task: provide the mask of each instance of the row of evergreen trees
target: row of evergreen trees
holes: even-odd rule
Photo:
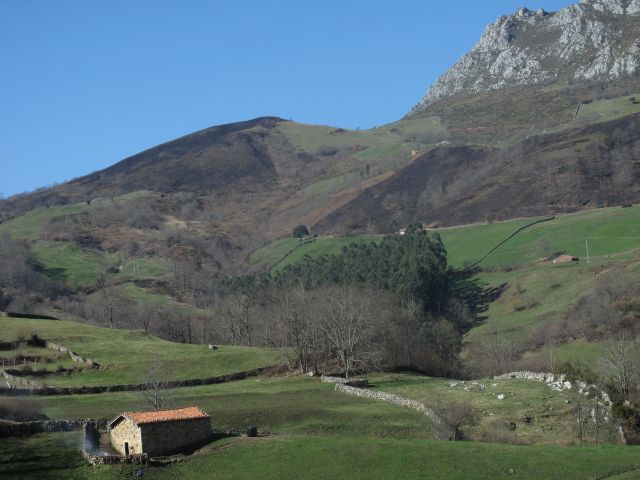
[[[231,278],[226,280],[227,294],[222,310],[224,320],[230,328],[243,324],[247,333],[235,342],[296,347],[300,359],[331,355],[340,358],[343,348],[335,332],[337,328],[357,326],[358,335],[343,332],[345,338],[358,337],[358,343],[350,347],[353,358],[366,358],[372,363],[367,367],[362,361],[358,368],[371,368],[376,364],[371,353],[379,351],[381,364],[408,366],[439,375],[451,374],[457,363],[456,355],[461,345],[462,334],[471,324],[488,300],[487,291],[472,278],[472,272],[455,270],[448,266],[446,250],[439,236],[425,231],[418,225],[408,227],[405,235],[394,234],[386,236],[379,242],[355,242],[343,248],[340,254],[304,258],[279,272]],[[256,339],[257,332],[268,332],[270,338]],[[281,340],[273,344],[276,332]]]
[[[341,254],[316,257],[306,256],[301,262],[290,265],[269,280],[279,285],[290,283],[301,283],[309,289],[328,284],[364,284],[368,286],[390,291],[403,300],[412,299],[420,304],[425,312],[439,315],[443,313],[447,306],[451,288],[451,273],[448,268],[445,248],[438,234],[429,234],[416,227],[412,227],[403,235],[391,235],[384,237],[380,243],[370,242],[355,242],[343,248]]]
[[[289,285],[302,285],[307,289],[314,289],[324,285],[359,285],[391,292],[399,303],[416,302],[426,316],[445,318],[454,323],[460,332],[469,327],[471,321],[485,308],[490,295],[472,276],[472,271],[456,270],[448,266],[446,250],[438,234],[425,232],[419,223],[408,227],[404,235],[394,234],[385,236],[381,242],[355,242],[343,248],[341,254],[316,257],[306,256],[300,261],[274,274],[266,273],[229,278],[225,282],[227,292],[250,294],[273,287],[285,287]]]

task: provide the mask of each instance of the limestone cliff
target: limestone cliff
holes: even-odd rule
[[[640,72],[640,0],[582,0],[581,2],[552,13],[543,10],[533,11],[521,7],[514,15],[503,16],[488,26],[477,44],[431,86],[416,108],[420,108],[440,98],[453,95],[485,92],[502,88],[545,84],[559,81],[567,83],[584,80],[612,80]]]

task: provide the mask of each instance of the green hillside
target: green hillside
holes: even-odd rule
[[[587,240],[591,259],[601,259],[640,248],[640,207],[631,208],[613,207],[557,216],[553,221],[541,223],[524,230],[494,252],[479,265],[483,268],[498,268],[530,264],[537,261],[564,253],[586,259],[586,244]],[[459,267],[476,261],[492,248],[518,229],[543,217],[436,229],[448,251],[449,264]],[[277,270],[300,259],[305,255],[314,256],[338,253],[344,245],[354,241],[374,241],[379,236],[371,235],[317,238],[316,242],[300,244],[294,239],[279,240],[254,251],[249,258],[250,264],[258,264]]]
[[[591,290],[601,272],[633,272],[640,267],[640,208],[636,206],[631,208],[614,207],[556,216],[554,220],[535,225],[524,230],[500,247],[480,263],[478,278],[490,286],[506,285],[503,294],[488,307],[484,321],[469,331],[465,338],[468,348],[497,333],[512,339],[518,345],[525,345],[535,333],[554,319],[562,317],[583,296]],[[448,251],[449,262],[457,268],[474,262],[518,229],[537,220],[537,218],[436,229]],[[355,241],[376,241],[380,236],[363,235],[347,237],[321,237],[312,243],[299,243],[293,239],[280,240],[259,249],[250,256],[250,262],[276,272],[307,255],[312,256],[338,253],[345,244]],[[588,365],[599,355],[600,347],[597,343],[586,343],[581,340],[552,348],[557,361]],[[577,263],[553,265],[548,259],[564,253],[580,257]],[[532,352],[526,358],[533,359],[548,353]],[[590,263],[586,261],[587,242],[589,247]]]
[[[33,373],[26,377],[54,386],[84,386],[143,383],[151,361],[167,365],[172,379],[177,380],[209,377],[285,363],[287,357],[282,350],[234,346],[220,346],[212,351],[205,345],[175,343],[166,341],[140,331],[105,328],[63,320],[19,319],[8,317],[0,317],[0,341],[13,341],[19,338],[29,338],[33,333],[44,339],[66,346],[82,356],[101,364],[99,369],[82,368],[65,373],[59,371],[59,366],[68,367],[72,362],[65,356],[56,356],[46,363],[32,366]],[[41,349],[41,356],[51,356],[52,350]],[[10,356],[21,352],[5,351],[3,355]]]
[[[374,241],[381,237],[377,235],[360,235],[356,236],[319,238],[314,240],[300,241],[294,238],[287,238],[276,241],[268,245],[253,252],[249,257],[249,264],[276,271],[281,270],[287,266],[299,261],[307,255],[313,257],[325,255],[334,255],[339,254],[343,247],[357,241]]]

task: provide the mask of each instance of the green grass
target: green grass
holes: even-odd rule
[[[608,478],[615,479],[637,478],[639,468],[638,447],[609,446],[605,447],[563,448],[544,446],[525,447],[463,442],[438,442],[425,440],[349,437],[276,436],[256,439],[226,439],[211,444],[185,460],[166,467],[146,468],[145,480],[183,479],[188,480],[212,479],[277,479],[288,478],[302,479],[463,479],[486,480],[510,479],[583,480]],[[91,468],[82,465],[77,448],[73,444],[78,438],[77,434],[41,434],[34,437],[2,440],[0,474],[5,478],[79,479],[84,478],[103,480],[134,478],[135,466],[103,466]],[[60,457],[62,465],[55,462]]]
[[[335,255],[340,253],[342,248],[354,242],[361,241],[375,241],[380,239],[381,237],[377,235],[359,235],[355,236],[335,237],[322,237],[317,239],[313,242],[300,242],[296,239],[288,238],[275,241],[257,250],[250,255],[249,259],[249,263],[253,265],[261,265],[275,272],[281,270],[287,266],[297,262],[303,259],[305,255],[316,257],[324,255]]]
[[[157,257],[143,257],[139,258],[135,258],[128,261],[124,264],[120,274],[132,279],[149,279],[162,280],[167,278],[170,267],[167,260]]]
[[[358,172],[350,172],[345,174],[318,181],[311,184],[304,188],[301,193],[304,196],[312,196],[336,192],[349,186],[358,183],[362,178]]]
[[[355,156],[362,159],[374,162],[382,160],[386,160],[391,158],[405,161],[411,158],[411,152],[421,146],[419,144],[408,142],[390,142],[385,144],[372,146],[356,154]]]
[[[283,351],[275,349],[231,346],[221,346],[216,350],[209,350],[206,345],[195,345],[172,343],[138,331],[104,328],[66,321],[0,318],[0,340],[11,340],[34,333],[47,340],[62,344],[83,356],[98,362],[101,366],[99,370],[85,369],[67,376],[55,375],[37,379],[47,384],[60,386],[105,385],[136,383],[143,381],[151,359],[156,358],[163,362],[171,364],[173,378],[177,380],[184,379],[209,377],[283,363],[285,360]]]
[[[499,298],[490,305],[488,311],[484,313],[488,318],[485,322],[471,330],[465,339],[469,342],[479,341],[486,336],[493,335],[497,331],[518,342],[523,342],[534,329],[542,326],[547,320],[564,315],[575,302],[592,288],[595,282],[594,273],[600,265],[574,264],[555,265],[546,263],[508,272],[482,273],[479,277],[491,285],[497,285],[505,282],[509,285]]]
[[[393,136],[389,137],[382,132],[378,132],[373,130],[364,130],[360,131],[343,129],[339,131],[335,127],[316,125],[311,125],[289,122],[281,122],[277,127],[283,134],[293,145],[310,153],[316,154],[328,149],[333,149],[364,148],[393,140],[397,140],[401,137]]]
[[[486,434],[502,428],[511,421],[516,425],[516,429],[511,433],[513,441],[530,444],[549,444],[570,445],[578,442],[578,435],[574,411],[576,399],[586,403],[585,398],[572,391],[560,392],[555,391],[545,384],[533,381],[513,379],[504,380],[482,379],[475,381],[460,382],[448,379],[427,377],[415,374],[372,374],[369,379],[374,388],[422,402],[428,406],[437,406],[442,400],[463,402],[472,406],[482,416],[479,425],[466,428],[465,432],[476,440],[481,440]],[[600,438],[601,443],[609,435],[608,442],[619,443],[619,437],[612,423],[601,427]],[[594,439],[591,422],[587,427],[585,438],[589,443]],[[526,415],[532,418],[531,422],[527,423],[522,420]],[[496,397],[500,394],[504,394],[505,398],[500,400]]]
[[[524,230],[489,256],[480,266],[487,267],[496,267],[527,264],[557,252],[566,253],[586,259],[585,240],[589,242],[590,255],[594,258],[616,254],[640,247],[640,207],[626,208],[614,208],[590,210],[574,214],[558,215],[555,220],[539,224]],[[454,265],[471,263],[518,228],[534,220],[527,219],[503,222],[486,225],[475,225],[438,230],[449,253],[450,262]]]
[[[251,265],[260,265],[268,269],[274,266],[294,249],[299,247],[301,242],[297,239],[293,238],[284,238],[273,242],[255,251],[249,256],[248,260]]]
[[[578,120],[604,120],[613,119],[622,116],[640,112],[640,103],[634,103],[630,101],[630,97],[635,97],[637,101],[640,101],[640,93],[628,95],[611,99],[607,99],[597,100],[587,104],[582,104],[578,116]]]
[[[566,253],[586,259],[585,241],[588,240],[591,259],[599,259],[640,248],[640,205],[632,208],[613,207],[557,216],[555,220],[533,226],[521,232],[498,249],[479,265],[486,268],[526,265],[556,253]],[[456,266],[472,263],[519,228],[537,219],[533,218],[492,223],[437,229],[447,250],[449,263]],[[286,264],[294,262],[306,254],[310,256],[339,253],[343,245],[361,239],[367,241],[380,237],[373,235],[321,238],[314,244],[306,245],[287,258]],[[250,263],[275,266],[274,262],[294,244],[295,240],[285,239],[274,242],[259,249],[250,255]],[[278,263],[278,269],[284,266]]]
[[[249,425],[256,425],[262,431],[270,431],[286,434],[325,435],[354,435],[403,438],[431,438],[430,421],[418,412],[382,402],[355,397],[336,392],[333,385],[303,376],[269,378],[259,377],[221,384],[173,389],[170,393],[170,407],[197,405],[211,415],[215,428],[243,429]],[[53,418],[112,417],[123,411],[133,411],[150,408],[136,391],[111,393],[41,397],[45,414]]]
[[[44,266],[46,274],[53,279],[63,282],[72,287],[79,288],[93,285],[104,273],[106,269],[118,263],[118,256],[95,250],[90,250],[65,242],[36,242],[31,249],[38,261]]]
[[[372,130],[375,132],[386,132],[401,136],[403,139],[424,144],[431,144],[443,141],[450,137],[447,127],[441,123],[437,117],[415,117],[417,118],[405,119]]]
[[[118,289],[123,296],[135,301],[153,305],[166,305],[175,303],[171,298],[166,295],[150,293],[144,289],[139,287],[133,283],[126,282],[113,288]]]
[[[601,258],[589,264],[584,263],[557,265],[546,263],[532,265],[506,272],[482,272],[479,277],[490,285],[497,285],[507,282],[507,287],[499,298],[490,305],[484,322],[470,330],[465,337],[465,341],[471,346],[497,333],[512,340],[516,346],[527,347],[529,341],[537,335],[546,333],[546,326],[555,320],[564,318],[576,302],[589,293],[594,286],[596,281],[604,273],[613,276],[630,272],[635,272],[640,263],[637,259],[624,259],[613,257],[609,259]],[[556,366],[565,362],[592,370],[601,356],[601,345],[597,343],[588,343],[583,340],[576,340],[563,345],[555,346],[551,349]],[[549,350],[528,353],[525,357],[529,360],[548,358]]]
[[[37,480],[78,480],[92,478],[90,468],[82,456],[80,448],[81,442],[81,437],[79,432],[71,433],[50,433],[21,438],[17,437],[0,439],[0,478],[4,479]]]
[[[603,270],[626,269],[633,274],[640,266],[640,206],[629,208],[613,207],[557,216],[555,220],[536,225],[525,230],[499,248],[479,265],[488,270],[480,273],[479,278],[490,286],[509,285],[500,298],[489,306],[485,321],[472,329],[465,337],[467,344],[472,345],[497,332],[521,344],[539,329],[554,319],[564,316],[574,303],[594,286],[596,277]],[[534,218],[438,229],[448,253],[449,263],[458,267],[476,260],[520,227],[532,222]],[[302,259],[304,255],[315,256],[339,253],[344,245],[357,240],[378,241],[382,236],[360,235],[361,236],[319,238],[316,242],[299,246],[296,239],[279,240],[257,250],[249,257],[252,264],[276,271]],[[598,358],[599,347],[590,345],[584,348],[559,348],[555,353],[558,359],[586,364]],[[555,265],[543,259],[561,252],[581,257],[578,263]],[[588,239],[591,263],[586,264],[585,243]]]
[[[74,205],[54,206],[47,208],[39,208],[0,224],[0,233],[6,232],[10,234],[14,237],[29,240],[34,240],[38,238],[45,223],[53,219],[59,218],[63,220],[66,215],[73,215],[88,208],[83,204],[72,204]]]

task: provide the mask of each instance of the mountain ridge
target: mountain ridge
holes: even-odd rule
[[[577,81],[612,80],[636,74],[640,68],[640,40],[635,32],[640,31],[640,0],[583,0],[556,12],[549,13],[542,9],[532,11],[522,7],[514,14],[501,17],[487,27],[477,44],[433,83],[415,109],[419,110],[439,99],[460,94],[479,93],[511,87],[549,84],[555,82],[569,83]]]
[[[206,243],[220,245],[225,254],[217,258],[227,271],[237,272],[249,268],[245,259],[254,248],[289,234],[294,226],[304,223],[320,234],[372,232],[387,232],[392,223],[435,222],[445,225],[574,211],[579,209],[640,202],[640,100],[640,81],[636,73],[608,81],[599,77],[527,84],[501,84],[500,88],[465,89],[454,92],[430,99],[400,121],[362,132],[329,126],[301,124],[275,117],[261,117],[243,122],[210,127],[145,150],[103,170],[53,187],[0,201],[0,220],[46,206],[84,203],[88,205],[95,199],[113,199],[134,192],[152,192],[141,196],[140,205],[159,216],[159,225],[171,238],[176,233],[200,239],[189,247],[201,251],[192,258],[207,259]],[[540,45],[548,45],[551,37],[536,34],[537,29],[560,37],[556,25],[584,25],[588,35],[578,28],[580,39],[593,39],[599,30],[585,25],[610,22],[601,39],[615,41],[616,46],[632,48],[640,41],[635,34],[613,35],[640,24],[640,0],[586,0],[555,13],[522,9],[491,24],[476,49],[451,68],[473,63],[476,53],[495,61],[503,47],[523,50],[525,43],[537,37]],[[95,243],[111,249],[111,237],[138,238],[129,225],[113,225],[101,231],[84,216],[77,215],[78,229],[96,238]],[[593,49],[586,49],[570,72],[599,62]],[[485,68],[487,63],[475,62],[478,72]]]

